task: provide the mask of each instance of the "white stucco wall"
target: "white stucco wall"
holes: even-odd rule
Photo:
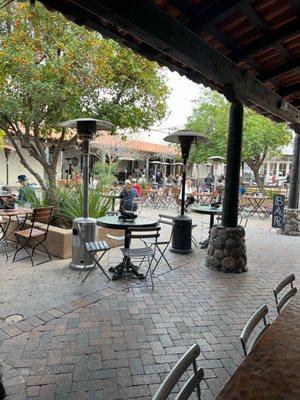
[[[18,175],[25,174],[28,178],[30,183],[38,183],[35,177],[26,170],[20,162],[18,156],[15,152],[11,152],[9,159],[9,184],[12,186],[18,186],[17,179]],[[29,155],[25,149],[22,149],[22,152],[26,159],[26,160],[31,167],[44,178],[44,174],[42,165],[35,159]],[[5,185],[6,183],[6,160],[4,152],[5,151],[0,149],[0,186]],[[60,178],[61,165],[59,160],[57,171],[58,174],[57,177]]]

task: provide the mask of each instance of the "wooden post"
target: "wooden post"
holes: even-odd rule
[[[227,161],[226,176],[222,218],[222,225],[225,227],[237,227],[238,215],[239,188],[240,170],[241,161],[242,141],[243,119],[243,104],[239,101],[233,100],[230,109],[229,131],[227,149]]]
[[[299,193],[300,177],[299,179],[300,171],[300,124],[292,125],[291,128],[295,131],[296,135],[295,135],[293,151],[292,168],[290,182],[288,201],[288,208],[295,209],[299,208]]]

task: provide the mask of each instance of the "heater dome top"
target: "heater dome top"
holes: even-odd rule
[[[66,128],[77,128],[77,122],[82,123],[86,122],[87,124],[92,122],[96,122],[96,129],[99,130],[111,130],[115,127],[114,126],[111,122],[107,121],[90,118],[81,118],[72,120],[66,121],[64,121],[59,123],[59,126]]]
[[[195,131],[187,130],[178,130],[165,137],[164,140],[165,141],[172,143],[180,143],[180,139],[183,138],[190,138],[192,142],[193,142],[198,144],[203,142],[207,139],[205,135]]]

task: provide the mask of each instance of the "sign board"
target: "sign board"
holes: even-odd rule
[[[286,196],[278,194],[274,196],[272,214],[272,227],[275,228],[283,228],[284,205],[285,203],[285,197]]]

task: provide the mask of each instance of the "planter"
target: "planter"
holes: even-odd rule
[[[60,259],[67,259],[72,257],[72,229],[66,229],[54,226],[49,226],[48,236],[44,243],[43,243],[48,250],[51,255]],[[106,240],[110,247],[115,247],[120,246],[124,242],[106,238],[108,233],[115,236],[122,236],[125,232],[121,230],[115,230],[103,228],[102,227],[98,229],[98,234],[99,240]],[[16,229],[16,222],[11,222],[9,232]],[[11,234],[10,240],[16,241],[15,236]],[[42,247],[38,247],[37,250],[44,252],[43,251]],[[30,226],[26,224],[24,229]],[[41,229],[43,229],[43,225],[41,224]]]
[[[71,257],[72,245],[72,229],[67,229],[61,228],[54,226],[49,226],[49,230],[48,232],[47,239],[43,243],[48,250],[51,255],[58,258],[62,259],[66,259]],[[11,222],[9,232],[16,229],[17,222]],[[9,240],[16,241],[15,236],[12,234],[9,238]],[[27,223],[24,228],[25,229],[31,227]],[[36,249],[43,252],[42,246]],[[40,224],[41,229],[43,229],[43,224]],[[35,225],[38,227],[38,224]]]

